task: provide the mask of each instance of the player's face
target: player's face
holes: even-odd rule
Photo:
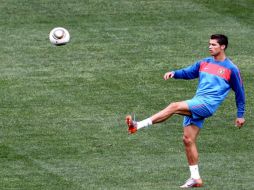
[[[216,56],[220,54],[222,50],[223,52],[225,48],[225,45],[220,45],[217,41],[216,39],[210,39],[209,44],[209,51],[212,56]]]

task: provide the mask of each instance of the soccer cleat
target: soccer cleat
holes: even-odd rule
[[[136,121],[133,121],[131,116],[129,115],[127,116],[126,117],[126,121],[125,119],[127,126],[128,124],[128,133],[131,134],[136,133],[137,129],[137,126]]]
[[[201,179],[196,180],[198,179],[189,178],[185,183],[184,185],[180,186],[180,188],[187,188],[202,187],[203,185],[203,183]]]

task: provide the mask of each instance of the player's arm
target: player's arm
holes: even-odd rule
[[[240,72],[237,68],[232,70],[230,84],[232,89],[234,90],[235,94],[235,100],[237,108],[237,118],[235,121],[236,126],[240,128],[242,127],[245,122],[244,116],[245,110],[245,93],[243,84],[242,79],[240,73]]]
[[[199,77],[199,74],[200,62],[198,62],[190,66],[183,69],[177,70],[176,71],[172,71],[165,73],[164,78],[166,80],[170,78],[180,79],[184,79],[188,80],[189,79],[193,79]]]

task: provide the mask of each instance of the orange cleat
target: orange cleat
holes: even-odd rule
[[[131,115],[127,115],[129,116],[126,116],[126,121],[125,119],[127,126],[128,124],[128,133],[131,134],[138,132],[137,131],[137,125],[135,121],[133,121]]]

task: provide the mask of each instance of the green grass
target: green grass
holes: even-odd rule
[[[125,114],[136,113],[139,120],[145,118],[165,107],[170,102],[191,98],[195,92],[197,81],[183,81],[177,80],[163,81],[162,77],[166,71],[184,67],[203,57],[208,56],[207,47],[209,36],[213,33],[224,33],[229,36],[230,43],[227,54],[238,66],[241,70],[246,92],[246,126],[240,130],[236,129],[233,124],[236,112],[233,92],[226,100],[213,117],[207,120],[198,140],[200,155],[200,171],[205,183],[204,189],[221,190],[254,189],[253,116],[253,54],[254,50],[252,42],[253,35],[254,5],[253,0],[142,0],[85,0],[81,1],[55,0],[21,0],[0,0],[0,112],[0,189],[32,189],[69,189],[178,189],[189,175],[188,167],[181,138],[182,134],[182,116],[175,116],[166,122],[142,131],[132,136],[128,136],[124,122]],[[66,27],[71,33],[71,41],[67,46],[55,47],[50,44],[48,38],[49,31],[56,26]]]

